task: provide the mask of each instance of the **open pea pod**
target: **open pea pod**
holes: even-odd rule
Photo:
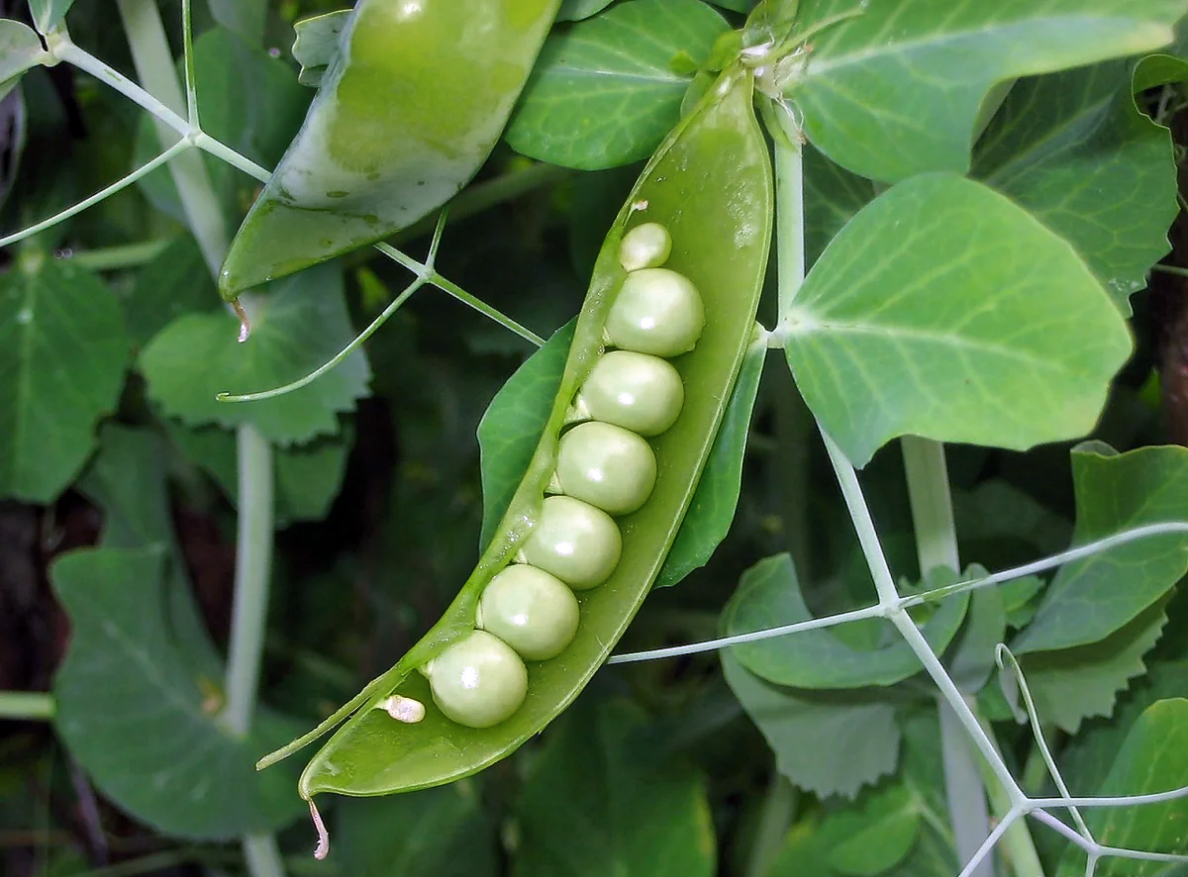
[[[386,237],[444,204],[476,174],[499,138],[558,9],[560,0],[359,0],[343,27],[339,52],[326,71],[304,123],[236,235],[220,273],[220,292],[232,300],[242,291]]]
[[[320,792],[375,795],[433,787],[475,773],[512,752],[540,730],[577,696],[623,634],[665,561],[705,464],[753,332],[770,244],[773,195],[768,151],[753,112],[753,81],[749,70],[729,70],[695,110],[680,123],[647,166],[602,246],[586,301],[578,319],[558,395],[530,465],[480,563],[441,620],[389,672],[372,683],[339,714],[361,706],[313,758],[300,778],[300,794],[307,799]],[[651,440],[659,470],[653,492],[639,510],[616,519],[622,535],[622,554],[610,578],[598,587],[577,592],[581,617],[575,638],[558,657],[528,664],[528,696],[510,718],[482,730],[451,722],[435,705],[427,682],[417,670],[474,629],[478,598],[492,577],[510,562],[537,520],[556,461],[559,437],[578,389],[604,352],[603,333],[608,313],[627,275],[617,259],[624,232],[645,222],[659,222],[670,230],[673,245],[667,266],[693,281],[704,302],[706,325],[693,351],[671,359],[685,385],[685,403],[673,427]],[[424,704],[424,718],[413,725],[394,721],[381,706],[392,693]]]

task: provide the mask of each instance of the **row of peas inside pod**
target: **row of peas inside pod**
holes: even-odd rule
[[[580,623],[579,604],[573,592],[598,587],[612,574],[621,556],[621,533],[612,516],[627,515],[644,506],[653,490],[658,470],[654,453],[646,438],[664,433],[676,422],[685,400],[681,376],[667,359],[692,351],[705,325],[704,306],[694,285],[682,275],[662,267],[671,252],[671,239],[665,226],[647,222],[630,230],[621,241],[619,261],[628,273],[608,312],[603,340],[609,348],[594,367],[574,401],[570,419],[575,422],[560,438],[555,472],[532,533],[513,562],[490,581],[479,599],[474,631],[419,669],[428,678],[434,702],[450,720],[472,728],[492,727],[513,715],[526,698],[528,677],[524,661],[545,661],[559,656],[572,641]],[[401,717],[415,722],[423,708]]]

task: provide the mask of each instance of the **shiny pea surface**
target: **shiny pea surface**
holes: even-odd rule
[[[674,366],[665,359],[623,350],[607,352],[599,361],[583,385],[575,406],[578,416],[616,425],[645,437],[659,435],[671,427],[679,415],[684,403],[684,386],[680,375]]]
[[[633,432],[611,424],[594,421],[575,426],[563,435],[560,442],[557,469],[557,483],[563,493],[592,505],[611,515],[621,515],[636,511],[645,503],[654,488],[656,477],[656,457],[645,439]]]
[[[548,660],[559,655],[572,640],[579,624],[579,605],[571,589],[554,576],[538,568],[524,564],[513,564],[494,577],[481,595],[476,620],[477,625],[507,643],[525,660],[534,661]]]

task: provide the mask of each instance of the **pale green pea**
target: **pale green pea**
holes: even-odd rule
[[[618,563],[621,552],[621,536],[616,524],[606,513],[582,501],[566,496],[550,496],[543,501],[538,521],[516,560],[546,570],[577,591],[598,586],[609,577]]]
[[[605,327],[605,340],[615,347],[662,357],[673,357],[694,349],[705,323],[704,307],[699,293],[690,281],[679,273],[663,268],[648,268],[629,273],[609,311]]]
[[[574,404],[575,419],[590,418],[619,426],[643,436],[656,436],[670,428],[676,420],[684,403],[684,387],[679,373],[669,362],[658,357],[622,350],[609,351],[599,360],[582,387]]]
[[[672,241],[668,230],[660,223],[650,222],[634,227],[624,235],[620,243],[619,256],[620,263],[628,272],[646,268],[654,268],[662,266],[667,260],[671,252]]]
[[[502,722],[513,714],[523,702],[527,691],[527,672],[524,663],[511,647],[495,636],[482,630],[476,630],[464,639],[454,643],[424,667],[422,672],[428,677],[434,701],[446,716],[457,723],[474,728],[487,728]]]
[[[579,623],[579,606],[571,590],[562,582],[545,571],[523,564],[513,564],[495,576],[483,591],[477,611],[476,624],[504,641],[526,660],[541,661],[550,659],[561,653],[574,637]]]
[[[572,427],[560,440],[556,473],[558,486],[563,493],[588,503],[612,515],[629,514],[642,506],[654,488],[657,470],[655,456],[647,441],[634,433],[612,424],[592,421]]]

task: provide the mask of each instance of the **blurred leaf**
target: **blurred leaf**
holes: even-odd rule
[[[872,877],[883,872],[904,858],[911,849],[919,829],[920,817],[910,791],[904,787],[892,785],[863,795],[853,806],[830,814],[821,824],[821,838],[827,850],[826,861],[836,872],[857,877]]]
[[[216,22],[237,35],[252,47],[262,47],[268,8],[268,0],[208,0],[209,7]]]
[[[292,47],[293,58],[302,66],[297,80],[303,85],[314,87],[320,86],[323,75],[341,51],[340,36],[345,28],[352,10],[344,9],[304,19],[294,25],[296,37]]]
[[[1072,528],[1069,522],[1018,488],[1001,479],[990,479],[979,483],[970,490],[953,489],[954,516],[963,556],[976,556],[981,564],[997,568],[1032,561],[1037,554],[1053,554],[1067,547]],[[1010,582],[1002,587],[1015,584]]]
[[[729,27],[721,15],[699,0],[628,0],[592,19],[559,30],[547,39],[505,136],[516,151],[550,163],[584,169],[597,169],[623,165],[649,156],[679,119],[681,100],[693,76],[674,73],[670,62],[684,52],[698,64],[704,63],[718,36]]]
[[[1188,785],[1188,699],[1176,698],[1158,701],[1147,708],[1130,728],[1107,776],[1095,793],[1099,797],[1127,796],[1171,791]],[[1085,815],[1086,823],[1098,843],[1119,848],[1174,854],[1188,853],[1188,796],[1164,802],[1139,806],[1122,804],[1108,807],[1092,807]],[[1098,863],[1094,872],[1099,877],[1158,877],[1169,874],[1169,863],[1107,856]],[[1056,877],[1071,877],[1085,873],[1085,854],[1078,847],[1070,846],[1060,861]]]
[[[861,466],[888,440],[906,433],[948,442],[963,442],[1017,449],[1082,435],[1093,427],[1103,406],[1111,379],[1131,353],[1131,339],[1121,315],[1069,245],[1005,198],[978,184],[949,174],[929,174],[900,183],[863,209],[831,243],[813,268],[781,324],[787,332],[786,353],[798,385],[814,414],[855,464]]]
[[[563,0],[556,18],[558,22],[581,20],[593,16],[610,4],[613,0]]]
[[[1004,641],[1006,626],[1006,615],[1003,592],[997,587],[983,587],[973,592],[965,622],[945,657],[945,664],[951,679],[963,693],[975,693],[983,687],[996,667],[996,651],[998,644]],[[983,567],[971,567],[968,574],[975,576],[986,575]]]
[[[1170,250],[1166,232],[1177,214],[1176,175],[1170,132],[1139,112],[1134,101],[1130,66],[1123,61],[1023,80],[1015,84],[978,145],[974,159],[973,174],[1019,203],[1055,232],[1070,241],[1124,313],[1130,313],[1129,294],[1145,287],[1148,269]]]
[[[1155,646],[1167,621],[1162,601],[1146,609],[1131,621],[1102,640],[1085,645],[1053,651],[1032,653],[1021,657],[1020,662],[1042,722],[1053,722],[1066,731],[1074,734],[1084,718],[1109,715],[1112,711],[1118,692],[1126,688],[1129,680],[1146,672],[1143,656]]]
[[[816,262],[829,243],[854,216],[877,195],[876,186],[869,180],[852,173],[831,161],[807,142],[803,147],[804,198],[804,232],[807,263],[809,267]]]
[[[766,341],[753,345],[748,349],[717,435],[696,490],[673,545],[654,584],[656,588],[675,585],[691,572],[706,563],[730,530],[739,500],[746,443],[767,351]]]
[[[500,874],[497,837],[491,819],[484,810],[475,785],[468,781],[459,781],[445,787],[398,795],[367,798],[343,798],[335,805],[337,826],[333,836],[333,853],[344,875],[355,877],[495,877]]]
[[[791,70],[784,92],[798,105],[808,139],[838,164],[865,177],[892,182],[924,172],[942,170],[964,173],[969,167],[971,137],[984,99],[996,83],[1150,51],[1173,41],[1172,25],[1185,13],[1181,0],[1001,0],[993,5],[973,0],[931,0],[905,5],[895,0],[829,0],[804,7],[799,31],[803,32],[842,13],[857,13],[812,35],[812,50],[802,65]]]
[[[9,270],[0,275],[0,385],[9,388],[0,407],[0,495],[44,504],[53,500],[76,475],[94,447],[96,422],[115,409],[123,382],[129,347],[119,303],[106,285],[95,276],[68,262],[28,248]]]
[[[23,23],[0,18],[0,98],[6,96],[19,81],[21,75],[27,70],[51,59],[43,48],[37,33]]]
[[[624,702],[602,703],[594,710],[579,702],[551,731],[526,780],[516,810],[521,837],[514,861],[515,877],[600,877],[609,873],[626,877],[708,877],[715,873],[715,839],[704,779],[696,770],[662,758],[632,742],[648,724],[637,706]]]
[[[30,9],[36,27],[41,33],[45,33],[59,24],[73,4],[74,0],[29,0]]]
[[[1037,576],[1028,576],[1004,583],[997,588],[1002,595],[1008,627],[1019,629],[1030,622],[1039,608],[1033,598],[1043,589],[1045,582]]]
[[[163,602],[162,576],[165,554],[162,549],[126,550],[105,548],[76,551],[59,559],[52,568],[53,584],[73,624],[71,646],[55,680],[56,727],[63,740],[103,793],[139,819],[170,835],[216,840],[272,830],[290,822],[304,810],[304,803],[293,793],[294,771],[283,768],[257,773],[253,761],[294,734],[293,725],[261,712],[254,731],[244,740],[231,735],[217,720],[221,699],[217,681],[198,675],[170,637]]]
[[[515,491],[523,477],[540,438],[559,388],[576,322],[572,321],[560,329],[513,374],[493,398],[478,427],[478,437],[481,450],[483,497],[483,521],[480,539],[480,550],[485,550],[508,507]]]
[[[1062,566],[1047,590],[1033,622],[1010,642],[1015,655],[1062,649],[1097,642],[1124,625],[1170,590],[1188,569],[1188,535],[1171,533],[1123,545]],[[1074,544],[1083,544],[1144,524],[1188,519],[1188,448],[1173,446],[1141,448],[1122,454],[1096,442],[1077,446],[1071,454],[1077,511]]]
[[[922,669],[918,658],[885,620],[871,623],[876,630],[889,633],[886,646],[864,650],[854,649],[828,629],[817,629],[733,647],[732,653],[750,671],[771,682],[800,688],[829,689],[892,685],[918,673]],[[761,560],[744,573],[738,588],[722,614],[722,627],[728,636],[807,621],[813,617],[806,605],[791,556],[782,554]],[[921,630],[935,652],[941,653],[958,633],[969,602],[968,591],[941,601]],[[940,575],[929,575],[929,586],[939,586],[956,581],[952,572],[937,568]]]
[[[878,691],[816,692],[797,690],[772,684],[749,672],[730,649],[719,654],[726,680],[744,708],[773,750],[779,772],[798,786],[824,796],[838,794],[852,799],[863,785],[870,785],[896,769],[900,739],[893,703],[880,699]]]
[[[340,264],[326,263],[271,284],[271,291],[247,303],[253,318],[253,331],[246,343],[237,343],[238,321],[226,311],[181,316],[156,335],[140,356],[140,367],[148,384],[148,394],[166,413],[194,426],[213,423],[232,428],[250,421],[271,441],[285,446],[307,442],[317,436],[339,432],[338,413],[353,409],[356,400],[366,395],[371,371],[361,349],[332,371],[299,390],[275,398],[247,403],[218,402],[215,398],[219,392],[248,393],[272,389],[307,375],[339,352],[355,336],[345,306]]]
[[[136,282],[123,298],[125,318],[133,345],[142,349],[155,335],[176,318],[189,313],[221,310],[224,306],[195,239],[187,234],[178,238],[136,274]]]

